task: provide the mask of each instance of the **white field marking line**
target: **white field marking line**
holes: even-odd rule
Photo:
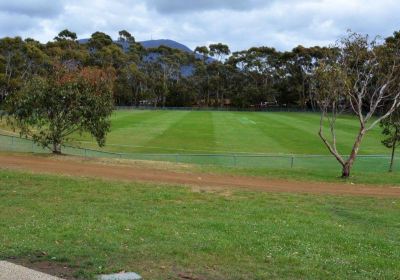
[[[256,122],[246,117],[242,117],[238,120],[243,124],[257,124]]]

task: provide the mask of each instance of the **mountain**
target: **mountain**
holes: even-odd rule
[[[160,39],[156,40],[150,40],[137,42],[140,43],[145,49],[152,48],[156,48],[163,45],[164,46],[171,48],[177,49],[188,53],[195,53],[190,48],[178,42],[172,40],[166,39]],[[181,67],[182,74],[187,77],[192,75],[194,71],[194,69],[193,65],[186,65]],[[125,52],[126,51],[127,51],[129,47],[129,43],[127,42],[113,41],[117,44],[121,45]],[[86,39],[80,39],[77,41],[81,44],[85,44],[88,43],[89,39],[85,38]],[[212,59],[214,58],[209,57],[206,59],[206,63],[211,63],[216,60]],[[199,54],[195,54],[196,59],[203,59],[203,56]],[[152,54],[149,54],[148,57],[152,57]]]
[[[161,39],[157,40],[150,40],[137,42],[139,43],[145,48],[156,48],[163,45],[164,46],[175,49],[178,49],[189,53],[193,53],[193,51],[188,47],[178,42],[172,40],[166,39]],[[128,49],[129,45],[127,42],[114,41],[115,43],[121,45],[125,51]],[[89,39],[85,38],[86,39],[80,39],[77,41],[81,44],[85,44],[88,43]]]
[[[138,42],[145,48],[156,48],[162,45],[165,46],[170,47],[168,48],[178,49],[186,52],[193,53],[193,51],[188,47],[178,42],[172,40],[166,39],[161,39],[157,40],[150,40]]]

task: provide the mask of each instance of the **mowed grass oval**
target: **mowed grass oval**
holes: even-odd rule
[[[103,150],[118,152],[165,153],[256,153],[279,154],[329,154],[318,136],[320,114],[316,113],[270,112],[229,112],[207,111],[138,110],[118,110],[113,114],[111,131],[108,136],[106,145]],[[351,116],[342,116],[337,122],[337,130],[338,148],[344,154],[349,152],[353,143],[358,127],[358,122],[356,118]],[[381,143],[382,137],[378,126],[365,137],[359,154],[388,154],[389,152]],[[74,136],[77,143],[84,147],[97,148],[95,142],[87,135],[79,136]]]

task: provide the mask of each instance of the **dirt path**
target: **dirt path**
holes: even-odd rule
[[[400,186],[396,187],[384,186],[380,187],[334,183],[315,182],[293,181],[255,177],[238,176],[228,175],[220,175],[197,173],[183,173],[140,166],[114,165],[109,165],[93,162],[84,162],[78,159],[74,160],[64,160],[48,157],[20,155],[0,155],[0,168],[26,170],[39,173],[61,174],[65,175],[91,177],[116,180],[154,182],[182,185],[188,185],[204,187],[214,187],[227,189],[232,188],[239,188],[272,192],[304,193],[323,194],[345,195],[368,196],[391,197],[400,197]]]

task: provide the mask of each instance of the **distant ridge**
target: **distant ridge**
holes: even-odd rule
[[[177,49],[189,53],[194,53],[189,47],[173,40],[167,39],[160,39],[156,40],[149,40],[137,42],[147,49],[153,48],[157,48],[161,46],[165,46],[173,49]],[[193,75],[194,71],[193,65],[187,65],[181,67],[181,71],[183,75],[187,77]],[[115,44],[121,45],[124,51],[128,51],[129,47],[129,42],[114,41]],[[80,39],[77,41],[81,44],[85,44],[88,43],[89,39],[85,38],[86,39]],[[213,58],[207,56],[206,63],[211,63],[215,61]],[[203,55],[195,53],[195,59],[203,59]],[[152,57],[152,54],[149,54],[148,57]]]
[[[161,46],[165,46],[171,48],[176,49],[190,53],[193,53],[193,49],[192,51],[189,47],[173,40],[167,39],[159,39],[157,40],[149,40],[137,42],[139,43],[145,48],[156,48]],[[119,44],[125,49],[123,50],[127,50],[129,46],[127,42],[125,42],[113,41],[117,44]],[[89,39],[88,40],[87,38],[78,40],[79,44],[84,44],[88,43]]]
[[[156,48],[163,45],[169,47],[169,48],[178,49],[186,52],[193,53],[193,51],[188,47],[187,46],[175,41],[167,39],[161,39],[157,40],[150,40],[138,42],[144,47],[147,48]]]

